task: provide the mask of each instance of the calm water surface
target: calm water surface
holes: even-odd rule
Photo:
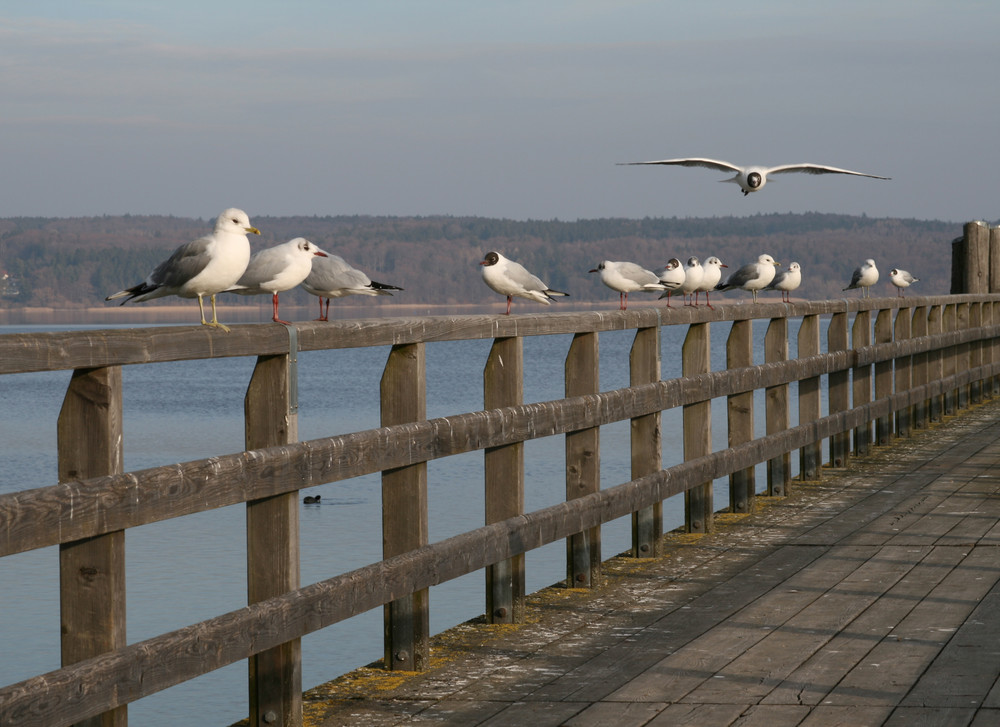
[[[246,606],[245,506],[240,505],[127,530],[127,631],[130,644]],[[243,451],[243,398],[254,364],[253,357],[124,366],[125,468],[133,470]],[[58,549],[49,548],[0,559],[0,654],[0,686],[59,668]],[[381,559],[380,477],[376,474],[313,488],[302,493],[322,495],[322,506],[301,506],[301,583],[310,584]],[[389,349],[382,347],[299,354],[299,434],[302,441],[379,426],[379,382]],[[70,371],[0,376],[0,439],[3,455],[0,493],[56,484],[56,421]],[[246,665],[241,662],[134,703],[128,708],[132,723],[155,727],[182,724],[228,725],[246,716]],[[474,452],[428,463],[429,535],[434,542],[479,526],[484,522],[482,453]],[[430,343],[427,347],[427,405],[429,418],[482,409],[482,374],[490,341]],[[377,609],[303,638],[303,686],[309,688],[382,657],[382,613]],[[563,397],[563,363],[572,336],[526,337],[525,342],[525,401],[544,401]],[[563,436],[526,442],[526,504],[528,511],[560,502],[564,497]],[[483,613],[483,573],[475,573],[430,589],[431,625],[434,634]],[[604,488],[630,480],[629,425],[625,422],[601,428],[601,475]],[[628,357],[633,331],[600,333],[600,377],[602,391],[628,386]],[[527,554],[527,586],[533,592],[565,577],[565,545],[557,543]],[[680,349],[685,327],[662,329],[662,378],[680,376]],[[680,411],[663,413],[664,466],[682,461]],[[601,532],[604,558],[629,549],[631,542],[629,517],[607,524]],[[712,327],[712,369],[725,369],[725,344],[729,323]],[[712,429],[716,449],[726,447],[725,402],[715,402]],[[666,529],[683,524],[683,499],[674,497],[663,506]],[[0,326],[0,333],[88,328]],[[716,482],[715,508],[728,505],[727,481]],[[763,322],[755,325],[756,361],[762,361]],[[763,431],[763,395],[757,398],[757,431]],[[757,474],[758,488],[765,483],[762,465]]]

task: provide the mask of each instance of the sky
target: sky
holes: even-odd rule
[[[1000,219],[997,190],[1000,48],[1000,4],[992,0],[843,0],[834,4],[791,0],[701,0],[697,3],[633,0],[421,0],[287,0],[276,2],[209,0],[3,0],[0,17],[0,217],[162,214],[210,219],[231,205],[255,215],[469,215],[523,220],[716,216],[816,212],[955,221]],[[696,156],[743,165],[813,162],[889,177],[891,181],[833,175],[783,175],[747,198],[733,184],[717,184],[729,174],[701,168],[620,166],[616,163]]]

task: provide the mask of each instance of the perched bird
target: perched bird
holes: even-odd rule
[[[287,325],[292,324],[279,318],[279,293],[294,288],[304,281],[311,271],[314,257],[326,257],[327,253],[321,250],[313,243],[300,237],[283,244],[259,251],[252,256],[245,271],[236,284],[225,291],[245,295],[272,294],[273,321]]]
[[[506,315],[510,314],[511,303],[514,296],[522,297],[549,305],[554,301],[553,296],[568,296],[568,293],[551,289],[542,281],[518,263],[508,259],[496,251],[490,251],[479,264],[483,266],[482,275],[484,281],[492,290],[507,297]]]
[[[908,287],[915,282],[919,282],[919,278],[915,278],[912,274],[907,271],[895,268],[890,271],[890,281],[897,289],[897,293],[898,297],[905,297],[903,294],[903,289]]]
[[[791,262],[786,270],[777,272],[774,278],[770,284],[763,289],[767,291],[776,290],[781,292],[783,302],[790,302],[790,293],[798,288],[801,283],[801,268],[799,262]]]
[[[661,291],[666,289],[665,285],[661,283],[658,275],[652,271],[643,268],[637,264],[625,261],[609,261],[605,260],[588,272],[593,273],[598,272],[603,283],[620,294],[620,310],[627,310],[628,293],[638,291]]]
[[[867,259],[862,265],[855,269],[850,284],[842,290],[845,291],[858,288],[862,288],[862,297],[870,297],[870,288],[879,280],[879,274],[874,259]]]
[[[693,167],[702,167],[724,171],[736,172],[736,177],[720,181],[735,183],[739,185],[745,196],[764,187],[769,175],[797,172],[812,174],[844,174],[886,180],[891,178],[842,169],[836,167],[807,163],[789,164],[772,167],[755,166],[743,167],[737,166],[724,161],[704,158],[684,158],[665,160],[627,163],[623,165],[675,165]]]
[[[198,297],[202,324],[219,328],[228,332],[229,328],[217,321],[215,295],[226,290],[238,281],[246,269],[251,253],[247,233],[260,234],[259,230],[251,225],[247,214],[242,210],[231,208],[224,211],[217,219],[212,233],[178,247],[171,256],[156,267],[142,283],[108,296],[107,301],[127,296],[122,305],[132,300],[140,302],[170,295],[186,298]],[[212,320],[206,322],[202,298],[206,295],[211,296]]]
[[[670,307],[670,297],[675,290],[677,290],[686,279],[685,269],[679,259],[672,257],[664,267],[654,271],[657,276],[667,291],[660,295],[660,299],[667,298],[667,307]]]
[[[751,292],[753,298],[753,302],[757,303],[757,293],[769,285],[775,276],[775,267],[780,265],[768,254],[763,254],[758,257],[757,262],[748,264],[742,267],[734,273],[724,282],[716,286],[715,290],[722,291],[734,288],[739,288]]]
[[[685,265],[685,280],[678,289],[685,297],[684,306],[695,305],[695,301],[689,301],[688,296],[697,292],[704,276],[704,269],[697,257],[690,256]]]
[[[715,289],[715,287],[721,279],[722,273],[722,268],[728,268],[718,257],[712,256],[707,259],[703,265],[703,276],[700,284],[695,291],[695,305],[697,306],[698,292],[705,292],[707,307],[712,308],[709,298],[709,292]]]
[[[318,321],[328,321],[328,312],[331,298],[352,295],[392,295],[391,290],[403,291],[400,287],[373,281],[363,272],[351,266],[342,257],[328,252],[325,257],[313,257],[311,271],[301,285],[309,293],[319,298],[320,314]],[[324,312],[323,297],[327,298]]]

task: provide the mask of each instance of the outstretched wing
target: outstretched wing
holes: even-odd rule
[[[705,158],[683,158],[681,159],[673,159],[652,161],[625,163],[619,163],[619,165],[675,165],[693,167],[701,167],[725,171],[730,171],[738,173],[743,170],[739,167],[724,161]]]
[[[795,172],[811,174],[845,174],[887,180],[892,178],[869,174],[830,166],[805,163],[800,164],[792,164],[777,166],[766,170],[769,175]]]

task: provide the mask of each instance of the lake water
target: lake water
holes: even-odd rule
[[[246,605],[245,507],[241,505],[135,528],[126,532],[127,632],[130,644]],[[243,451],[243,398],[254,364],[253,357],[124,366],[125,468],[133,470]],[[58,555],[56,547],[0,558],[0,686],[59,668]],[[381,559],[380,476],[372,475],[302,491],[323,496],[321,506],[301,506],[301,573],[304,586]],[[302,441],[379,426],[379,382],[389,349],[383,347],[299,354],[299,436]],[[70,371],[0,376],[1,494],[56,484],[56,422]],[[247,715],[246,663],[241,662],[129,705],[130,723],[155,727],[180,724],[229,725]],[[482,452],[474,452],[428,463],[429,529],[432,543],[484,524]],[[482,409],[482,376],[490,341],[466,341],[427,344],[427,406],[429,418]],[[303,638],[303,686],[307,689],[382,657],[382,612],[377,609]],[[525,443],[527,510],[559,503],[564,497],[564,437],[558,436]],[[544,401],[563,397],[563,366],[571,335],[525,338],[525,402]],[[431,632],[437,633],[484,612],[484,575],[475,573],[430,589]],[[601,428],[601,486],[608,487],[630,480],[629,422]],[[602,391],[628,386],[628,357],[633,331],[600,333],[600,379]],[[565,575],[565,545],[556,543],[526,554],[528,592],[559,582]],[[687,327],[663,328],[661,369],[664,379],[680,376],[680,347]],[[682,460],[680,410],[663,412],[664,467]],[[603,557],[607,558],[631,547],[630,518],[623,518],[602,528]],[[712,325],[712,369],[725,369],[725,344],[729,323]],[[713,404],[713,441],[716,449],[726,448],[725,403]],[[663,505],[666,530],[683,525],[683,497],[675,497]],[[0,333],[91,328],[95,326],[57,327],[5,326]],[[755,361],[763,361],[764,321],[754,324]],[[717,509],[728,504],[727,481],[718,480],[713,498]],[[756,399],[756,431],[764,432],[762,392]],[[757,473],[758,489],[766,483],[762,464]],[[790,321],[794,343],[797,321]]]

